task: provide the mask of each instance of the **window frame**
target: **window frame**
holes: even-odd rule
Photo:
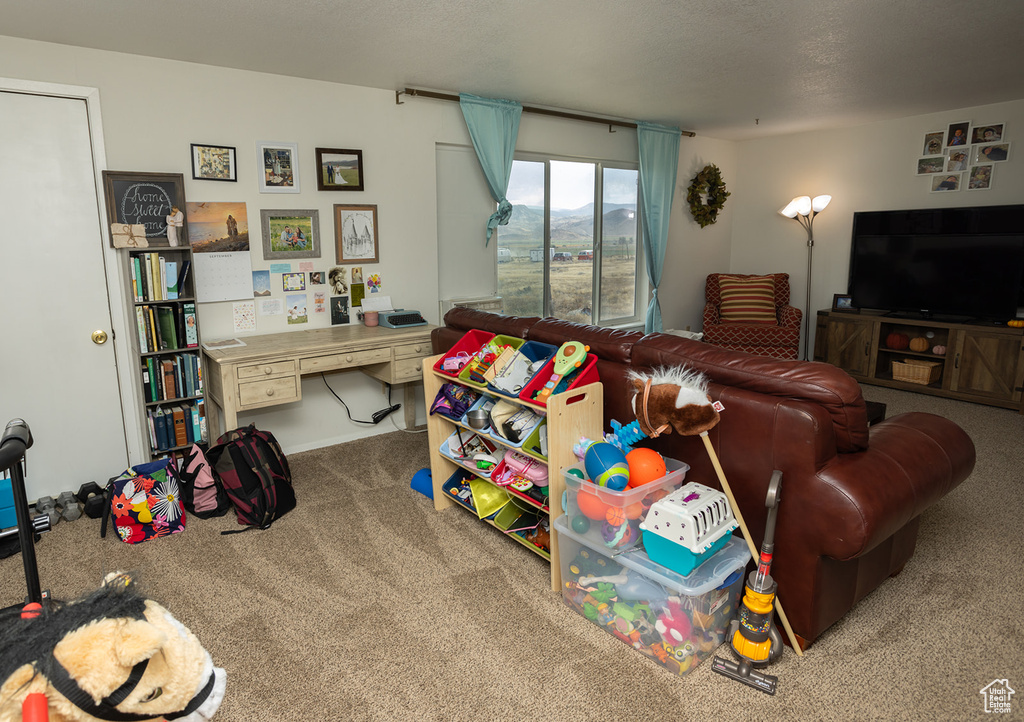
[[[591,325],[615,328],[641,326],[645,323],[647,305],[650,295],[650,287],[645,260],[646,246],[644,238],[639,180],[639,163],[531,152],[515,152],[512,160],[544,164],[543,294],[542,303],[542,316],[551,316],[551,293],[550,276],[552,263],[551,250],[551,162],[556,161],[593,164],[595,170],[593,199],[594,207],[591,320]],[[627,170],[637,172],[637,184],[636,211],[637,215],[636,266],[634,289],[634,315],[630,317],[619,317],[601,321],[601,274],[603,259],[603,231],[604,173],[606,169]],[[499,273],[497,254],[495,249],[495,274]],[[497,232],[499,240],[502,226],[498,226]]]

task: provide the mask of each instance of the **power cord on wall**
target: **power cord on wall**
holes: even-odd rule
[[[349,408],[342,398],[337,394],[327,381],[325,374],[322,371],[321,376],[328,389],[344,407],[349,419],[354,423],[369,425],[376,425],[393,413],[401,408],[401,404],[391,404],[390,393],[390,383],[388,386],[389,391],[388,396],[389,407],[384,409],[379,410],[373,413],[370,421],[355,419],[352,416]]]

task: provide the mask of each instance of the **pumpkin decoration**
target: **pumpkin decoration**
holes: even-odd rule
[[[946,351],[946,346],[940,344],[933,347],[932,352],[934,355],[941,356],[945,355]]]
[[[908,348],[910,341],[909,337],[905,334],[897,332],[891,332],[886,339],[886,344],[889,349],[902,350]]]
[[[909,345],[910,350],[919,353],[928,351],[929,344],[927,339],[923,337],[916,337],[910,340]]]

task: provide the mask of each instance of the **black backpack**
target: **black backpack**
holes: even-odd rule
[[[205,455],[236,512],[239,524],[246,525],[248,529],[222,533],[235,533],[253,528],[268,529],[275,520],[296,507],[289,465],[277,441],[270,432],[258,430],[253,424],[223,434]]]

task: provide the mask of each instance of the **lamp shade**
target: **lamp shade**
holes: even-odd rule
[[[831,201],[832,197],[831,195],[819,195],[814,198],[812,202],[812,208],[815,213],[819,213],[825,209]]]
[[[779,213],[785,217],[793,219],[800,213],[801,201],[802,199],[806,198],[809,204],[810,200],[807,196],[795,198],[786,205],[786,206],[779,210]],[[803,215],[807,215],[805,212]]]

